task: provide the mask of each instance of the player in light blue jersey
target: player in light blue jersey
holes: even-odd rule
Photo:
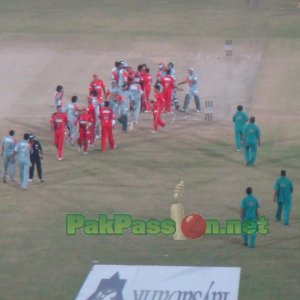
[[[176,85],[178,86],[182,84],[188,83],[188,89],[187,89],[183,107],[181,110],[183,112],[188,112],[188,108],[190,101],[191,98],[194,97],[195,104],[196,108],[196,112],[200,112],[201,108],[199,93],[199,84],[198,77],[195,72],[193,68],[189,67],[191,68],[188,68],[188,74],[184,81],[181,82]]]
[[[175,110],[179,110],[179,100],[177,94],[176,78],[176,74],[175,65],[171,62],[169,62],[167,66],[168,69],[170,73],[170,75],[174,80],[174,85],[172,95],[172,105],[173,105]]]
[[[19,170],[20,182],[21,188],[25,190],[28,188],[29,180],[29,169],[31,165],[30,158],[31,147],[29,141],[29,134],[25,132],[23,139],[24,140],[19,141],[15,147],[13,158],[17,155]]]
[[[120,116],[120,97],[120,93],[121,89],[118,86],[116,81],[112,79],[111,84],[111,88],[109,92],[109,95],[108,99],[110,100],[111,109],[112,108],[116,119],[118,119]]]
[[[78,115],[78,111],[79,109],[77,105],[78,98],[77,96],[73,96],[71,99],[71,103],[68,104],[66,108],[66,112],[68,120],[68,127],[69,133],[68,140],[71,145],[75,145],[74,144],[77,139],[77,123],[76,125]]]
[[[15,147],[17,143],[17,142],[14,137],[15,133],[15,131],[14,130],[10,130],[8,136],[4,136],[2,139],[2,150],[1,155],[3,162],[2,168],[2,172],[3,182],[6,183],[7,181],[7,173],[9,173],[10,179],[11,181],[15,181],[15,174],[16,164],[14,158],[12,157],[14,152]]]
[[[131,93],[127,90],[128,86],[125,84],[123,84],[120,93],[120,116],[118,119],[118,120],[122,125],[122,132],[125,133],[127,132],[128,122],[128,116],[130,105],[130,103],[133,99]]]
[[[142,96],[144,93],[139,82],[139,78],[135,78],[134,81],[135,82],[131,84],[129,88],[129,92],[131,93],[133,105],[132,110],[133,108],[133,118],[132,123],[133,121],[134,125],[138,125],[140,110],[141,110],[141,106]]]
[[[97,98],[97,91],[95,90],[96,91],[92,91],[91,96],[88,97],[88,103],[91,103],[94,107],[94,116],[95,124],[94,133],[94,139],[99,139],[100,135],[101,137],[100,131],[101,133],[100,126],[100,122],[101,124],[99,117],[99,112],[101,105]]]

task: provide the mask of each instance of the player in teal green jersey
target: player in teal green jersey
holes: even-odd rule
[[[277,205],[276,220],[279,221],[281,220],[282,209],[283,211],[283,221],[284,225],[288,225],[289,223],[289,219],[291,210],[291,206],[293,189],[293,184],[291,180],[286,177],[286,172],[285,170],[281,170],[281,175],[276,181],[274,185],[275,194],[274,195],[274,201],[275,203],[277,200]]]
[[[245,157],[246,164],[247,166],[251,166],[255,163],[257,151],[257,145],[261,146],[259,145],[261,144],[260,135],[260,130],[257,125],[256,127],[255,121],[255,117],[251,117],[250,120],[249,124],[246,125],[244,129],[245,151],[244,155]]]
[[[242,105],[238,105],[237,108],[237,112],[234,114],[233,119],[234,126],[235,132],[235,141],[236,149],[237,151],[241,151],[241,143],[243,140],[243,134],[245,125],[248,120],[248,117],[246,113],[244,112],[243,111],[243,107]]]
[[[248,246],[248,237],[249,239],[249,245],[250,249],[255,247],[256,235],[257,226],[256,223],[258,216],[258,212],[259,204],[257,199],[253,196],[252,195],[252,189],[251,187],[247,187],[246,192],[247,196],[241,200],[241,219],[243,222],[243,229],[242,238],[243,244],[244,246]]]

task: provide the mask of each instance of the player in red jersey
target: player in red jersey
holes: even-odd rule
[[[166,76],[166,72],[167,70],[166,66],[164,62],[160,62],[158,65],[158,70],[156,74],[156,84],[159,83],[160,85],[160,81],[162,77]]]
[[[152,102],[153,102],[152,113],[153,111],[153,125],[154,131],[152,131],[152,133],[156,133],[158,130],[158,126],[164,127],[165,125],[165,123],[160,117],[164,101],[162,93],[160,91],[160,87],[157,83],[154,87],[155,98],[154,99]]]
[[[144,80],[145,70],[147,66],[146,64],[140,64],[139,66],[138,64],[136,75],[135,73],[135,78],[138,78],[139,79],[139,83],[141,86],[143,90],[144,83]]]
[[[119,75],[120,61],[116,61],[115,63],[115,67],[112,69],[111,76],[111,81],[116,81],[117,84],[119,80]]]
[[[79,135],[78,139],[79,151],[82,151],[82,146],[83,148],[83,154],[88,154],[87,149],[88,151],[88,143],[90,135],[90,129],[92,125],[92,121],[90,116],[86,108],[83,108],[81,112],[78,117]]]
[[[128,66],[127,68],[128,78],[128,84],[129,86],[134,83],[135,75],[136,74],[134,68],[132,66]]]
[[[104,82],[100,79],[99,79],[97,74],[93,74],[93,81],[90,82],[89,90],[90,94],[90,96],[95,96],[93,95],[97,94],[97,99],[99,103],[102,103],[106,92],[105,91],[105,86]]]
[[[165,108],[166,112],[170,113],[171,112],[172,98],[173,91],[175,83],[174,79],[171,75],[170,77],[170,72],[168,69],[166,75],[161,78],[160,81],[161,86],[162,84],[163,90],[163,96],[165,100]]]
[[[116,147],[113,136],[113,126],[115,122],[114,118],[114,114],[112,110],[109,106],[110,106],[110,102],[109,101],[105,101],[104,107],[100,107],[100,113],[99,117],[101,121],[101,129],[102,127],[101,134],[101,151],[104,152],[106,151],[106,144],[108,138],[109,144],[111,149],[115,149]]]
[[[142,109],[143,107],[144,112],[149,112],[150,110],[149,99],[151,90],[152,80],[152,75],[150,74],[150,70],[147,66],[142,74],[143,79],[143,83],[142,87],[144,92],[144,99]]]
[[[118,87],[119,85],[120,89],[123,84],[128,84],[128,73],[126,69],[128,66],[128,64],[126,62],[122,61],[120,61],[118,76]]]
[[[66,113],[64,113],[63,114],[61,105],[57,105],[57,112],[53,113],[51,116],[50,120],[51,130],[53,134],[54,139],[54,143],[57,149],[57,156],[58,160],[62,160],[62,156],[64,143],[65,128],[67,127],[68,123],[68,119]]]
[[[91,123],[92,123],[90,127],[89,133],[90,133],[89,139],[89,143],[92,148],[94,145],[95,136],[96,120],[96,109],[94,104],[93,103],[93,99],[92,97],[88,97],[88,103],[87,112],[90,118]]]

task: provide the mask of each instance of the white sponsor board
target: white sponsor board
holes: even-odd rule
[[[240,267],[199,267],[177,266],[138,266],[116,265],[94,265],[77,296],[75,300],[161,300],[237,300],[239,287],[240,275]]]

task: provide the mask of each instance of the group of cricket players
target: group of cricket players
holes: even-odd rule
[[[255,123],[255,117],[253,116],[249,117],[243,110],[243,106],[238,104],[236,112],[233,116],[234,129],[235,133],[235,144],[237,152],[244,151],[244,157],[247,167],[251,167],[255,164],[257,152],[257,147],[261,145],[261,135],[259,127]],[[289,221],[291,210],[293,189],[293,183],[287,176],[286,170],[281,170],[280,177],[275,181],[274,188],[275,191],[273,201],[278,204],[275,218],[277,222],[281,222],[282,212],[283,212],[283,225],[289,225]],[[252,187],[246,187],[246,197],[241,200],[241,219],[245,221],[256,221],[259,215],[258,210],[259,206],[259,202],[252,194]],[[255,248],[256,234],[244,234],[242,235],[243,245],[251,248]]]
[[[188,112],[190,100],[194,97],[196,114],[201,111],[198,77],[193,68],[188,68],[186,77],[182,82],[176,83],[176,76],[175,65],[171,62],[167,64],[162,62],[158,64],[158,68],[155,79],[151,75],[149,67],[145,64],[141,64],[135,69],[125,61],[116,61],[111,72],[110,88],[108,90],[102,79],[97,74],[93,74],[93,79],[90,83],[85,106],[80,105],[76,95],[72,96],[69,103],[64,104],[64,89],[62,85],[57,86],[54,100],[55,112],[51,114],[50,123],[54,144],[57,150],[57,158],[60,162],[63,158],[63,150],[65,141],[70,145],[77,145],[80,152],[84,155],[88,154],[88,149],[94,147],[95,140],[101,138],[101,151],[105,152],[107,148],[107,139],[112,150],[116,148],[113,133],[119,125],[123,133],[138,126],[140,113],[152,113],[153,117],[152,133],[156,133],[160,127],[164,127],[166,123],[161,114],[165,112],[165,116],[172,116],[175,111]],[[8,136],[4,136],[2,140],[2,156],[3,160],[2,171],[3,182],[7,183],[8,174],[11,181],[15,181],[16,158],[19,164],[20,178],[20,184],[23,189],[27,189],[29,181],[33,179],[32,161],[31,156],[35,150],[35,157],[42,158],[42,149],[40,144],[33,147],[29,134],[25,134],[22,140],[17,142],[14,137],[14,130],[10,130]],[[243,106],[239,105],[233,117],[236,150],[239,152],[243,150],[246,164],[249,168],[255,164],[257,149],[260,144],[260,129],[255,123],[255,117],[248,118],[247,114],[243,111]],[[291,195],[293,191],[292,181],[286,177],[286,171],[282,169],[280,177],[276,182],[274,187],[275,191],[274,201],[279,205],[276,214],[276,220],[280,222],[282,211],[284,224],[288,226],[291,207]],[[257,220],[259,204],[258,200],[252,196],[252,187],[247,187],[246,196],[241,203],[241,219],[246,220]],[[187,84],[187,88],[183,106],[180,108],[176,90],[183,84]],[[249,237],[249,245],[252,249],[255,245],[255,234]],[[41,166],[40,161],[37,165],[40,182],[44,181],[41,174]],[[243,244],[248,247],[248,235],[243,234]],[[153,89],[153,97],[149,97]]]
[[[196,104],[195,112],[200,112],[200,101],[198,87],[198,79],[193,69],[189,67],[187,77],[181,82],[176,85],[176,73],[174,64],[171,62],[167,64],[159,62],[155,80],[153,79],[150,70],[146,64],[141,64],[135,69],[124,61],[116,61],[111,72],[110,88],[107,89],[102,79],[101,80],[97,74],[93,74],[93,80],[90,82],[86,105],[83,107],[78,104],[78,96],[73,96],[70,103],[64,105],[63,100],[64,91],[61,85],[57,85],[55,96],[55,104],[56,112],[52,114],[50,122],[52,131],[54,136],[54,143],[57,149],[57,156],[58,160],[62,160],[65,132],[68,132],[67,142],[71,145],[77,144],[80,150],[84,155],[88,154],[88,149],[93,147],[96,139],[101,138],[101,151],[106,152],[107,139],[111,149],[115,149],[116,146],[113,135],[113,129],[120,125],[122,132],[125,133],[139,124],[140,113],[153,113],[153,129],[150,133],[156,133],[160,127],[164,127],[166,123],[161,116],[162,112],[168,116],[172,115],[176,109],[187,113],[190,100],[193,96]],[[188,86],[183,108],[180,109],[176,91],[177,87],[187,82]],[[150,95],[153,88],[153,98],[150,102]]]
[[[196,112],[200,112],[200,101],[198,87],[198,77],[192,68],[188,68],[188,74],[182,82],[176,84],[176,76],[175,65],[171,62],[167,64],[162,62],[158,64],[158,69],[154,80],[146,64],[141,64],[135,69],[124,61],[116,61],[111,72],[110,88],[108,90],[103,81],[97,74],[93,74],[93,79],[89,84],[87,100],[85,105],[79,104],[77,95],[71,96],[70,103],[64,104],[64,89],[62,85],[57,85],[54,100],[55,112],[51,114],[50,123],[54,144],[57,151],[57,160],[62,161],[65,141],[70,145],[78,145],[78,150],[84,155],[88,154],[88,149],[94,147],[95,140],[101,138],[101,151],[106,152],[107,139],[111,149],[115,149],[116,145],[114,140],[113,131],[120,124],[123,134],[138,125],[140,113],[153,113],[153,129],[150,133],[156,133],[160,127],[164,127],[166,123],[161,116],[161,114],[171,115],[175,110],[179,110],[179,105],[176,90],[179,85],[184,84],[188,86],[183,108],[179,111],[187,112],[190,99],[194,97],[196,105]],[[41,144],[35,138],[33,134],[25,133],[21,141],[16,141],[14,130],[10,130],[8,135],[2,138],[2,153],[3,161],[2,172],[3,182],[15,181],[16,161],[19,165],[20,177],[20,184],[23,189],[28,189],[29,182],[33,180],[34,168],[36,164],[39,182],[43,182],[41,161],[43,157]],[[151,89],[154,97],[150,100]]]

